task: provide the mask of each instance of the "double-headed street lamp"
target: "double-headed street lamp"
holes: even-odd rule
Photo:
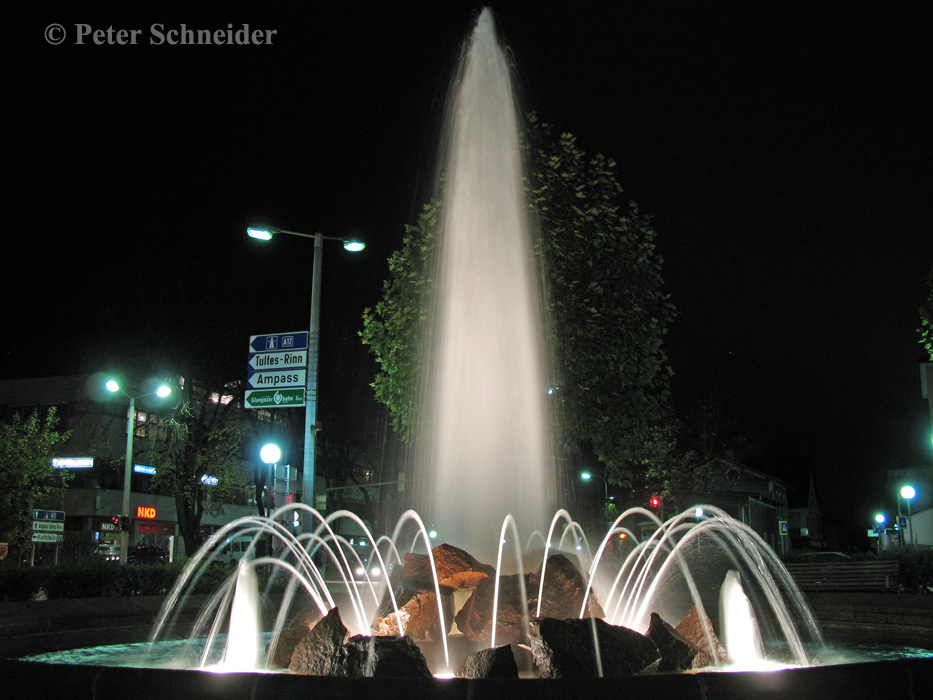
[[[271,240],[277,233],[314,239],[314,253],[313,257],[311,307],[309,328],[306,382],[306,403],[302,487],[303,500],[309,506],[314,507],[314,480],[319,349],[322,249],[324,240],[341,240],[348,251],[357,252],[365,249],[365,242],[341,237],[327,236],[320,233],[309,234],[274,228],[247,228],[248,236],[261,240]],[[313,528],[313,519],[305,512],[302,516],[302,532],[310,532]]]
[[[105,387],[112,393],[120,392],[129,399],[127,419],[126,449],[121,513],[119,518],[121,534],[120,545],[120,565],[127,565],[129,533],[131,480],[133,459],[133,447],[136,424],[136,410],[135,403],[137,399],[144,398],[153,394],[161,398],[166,397],[172,393],[171,388],[164,384],[159,385],[155,391],[135,396],[124,391],[116,380],[106,381]]]

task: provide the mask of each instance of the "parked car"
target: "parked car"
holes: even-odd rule
[[[163,548],[152,546],[141,545],[128,548],[127,562],[131,564],[164,564],[169,562],[168,554]]]
[[[114,544],[109,542],[106,542],[98,545],[98,555],[102,557],[105,561],[112,562],[118,562],[120,557],[120,548],[118,544]]]

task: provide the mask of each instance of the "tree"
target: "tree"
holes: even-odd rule
[[[927,278],[927,283],[928,295],[925,304],[919,308],[919,312],[921,320],[921,325],[918,331],[920,338],[920,342],[928,356],[930,361],[933,361],[933,267],[930,272]]]
[[[239,387],[236,383],[218,387],[213,392],[204,384],[186,380],[179,390],[180,399],[171,413],[163,417],[159,425],[159,443],[154,454],[156,473],[151,488],[167,490],[174,498],[180,531],[185,543],[185,553],[192,556],[202,542],[200,527],[202,515],[219,512],[226,505],[245,501],[249,488],[255,488],[251,471],[239,458],[245,433],[236,397]]]
[[[612,483],[631,486],[633,471],[658,450],[654,431],[668,420],[668,381],[671,374],[662,342],[675,310],[663,288],[654,228],[633,202],[624,203],[614,172],[615,163],[600,155],[588,158],[569,133],[554,137],[551,128],[529,115],[522,140],[527,162],[526,195],[529,216],[542,231],[534,252],[544,277],[549,321],[545,335],[555,362],[551,384],[556,394],[558,439],[569,453],[588,445],[605,467],[606,478]],[[389,259],[390,277],[385,283],[381,302],[364,312],[363,340],[375,354],[381,368],[373,384],[377,399],[388,405],[396,428],[409,438],[417,433],[416,404],[420,367],[425,363],[430,342],[428,320],[433,284],[432,256],[437,238],[442,203],[426,204],[415,225],[407,226],[402,248]]]
[[[65,489],[72,475],[65,470],[54,468],[51,463],[57,447],[69,438],[71,432],[59,432],[55,429],[59,422],[54,406],[42,418],[37,410],[24,420],[20,414],[14,414],[10,423],[0,426],[0,531],[10,531],[11,537],[12,560],[17,560],[27,543],[34,507],[44,504],[58,492]]]

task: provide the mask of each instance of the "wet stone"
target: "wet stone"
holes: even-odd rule
[[[699,648],[681,635],[675,628],[665,621],[656,613],[652,613],[649,627],[646,636],[654,642],[661,656],[661,660],[658,668],[658,672],[680,672],[693,668],[694,659],[701,653]]]
[[[315,675],[346,675],[347,652],[343,645],[347,640],[349,633],[341,621],[338,609],[334,607],[308,632],[295,647],[288,667],[291,672]]]
[[[599,678],[601,665],[602,676],[608,678],[626,677],[654,670],[660,660],[660,655],[653,641],[638,633],[623,627],[610,625],[596,618],[559,620],[551,618],[537,618],[531,622],[530,631],[532,653],[540,678]]]
[[[511,646],[503,646],[495,648],[489,648],[470,654],[467,658],[461,675],[465,678],[474,679],[501,678],[519,678],[518,668],[513,651]]]
[[[675,629],[683,638],[691,643],[700,650],[693,662],[693,668],[701,668],[711,665],[718,665],[727,661],[727,651],[715,634],[711,620],[704,615],[700,615],[699,611],[695,605],[684,617]]]

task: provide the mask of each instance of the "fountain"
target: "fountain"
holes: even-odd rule
[[[556,500],[545,403],[542,326],[531,261],[531,238],[524,201],[518,120],[507,57],[498,42],[491,12],[485,9],[465,47],[461,68],[453,82],[448,112],[443,220],[438,242],[437,285],[433,317],[432,363],[426,370],[423,414],[429,427],[419,462],[425,481],[431,485],[418,508],[446,537],[489,561],[499,526],[508,513],[523,527],[542,531],[546,522],[548,504]]]
[[[621,514],[594,546],[568,512],[559,509],[548,525],[546,510],[556,499],[548,442],[538,302],[527,250],[532,233],[525,229],[516,115],[505,56],[497,41],[491,13],[484,9],[469,40],[453,103],[444,213],[432,353],[425,412],[431,428],[422,460],[431,466],[429,495],[420,506],[446,539],[471,553],[434,548],[418,512],[405,512],[391,536],[374,537],[354,514],[342,511],[325,516],[303,505],[289,505],[266,518],[244,517],[220,529],[188,563],[163,605],[148,642],[119,663],[108,653],[108,666],[36,664],[51,658],[0,662],[7,683],[44,696],[66,684],[74,696],[89,687],[87,697],[164,697],[185,692],[196,697],[386,696],[391,697],[489,697],[529,691],[542,698],[582,697],[609,692],[651,697],[810,697],[866,697],[883,693],[915,697],[914,688],[929,684],[930,664],[884,663],[806,668],[823,647],[820,633],[805,602],[775,555],[751,530],[711,506],[700,521],[690,511],[662,523],[642,508]],[[428,677],[460,674],[471,652],[516,642],[526,646],[525,667],[555,680],[438,680]],[[621,628],[646,655],[634,674],[668,661],[658,649],[672,641],[690,653],[677,669],[742,670],[746,672],[631,675],[622,683],[613,676],[609,638]],[[545,656],[551,643],[543,621],[556,617],[583,618],[594,671],[583,678],[562,660]],[[189,623],[181,618],[194,587],[229,542],[251,538],[250,551]],[[318,524],[313,532],[298,535],[289,526],[295,509],[307,511]],[[337,535],[336,520],[351,517],[367,535],[352,541]],[[631,524],[654,520],[653,534],[641,542]],[[313,677],[277,672],[296,663],[298,672],[320,669],[333,675]],[[374,630],[406,641],[388,648]],[[407,678],[391,678],[404,662]],[[777,674],[747,670],[790,668]]]

